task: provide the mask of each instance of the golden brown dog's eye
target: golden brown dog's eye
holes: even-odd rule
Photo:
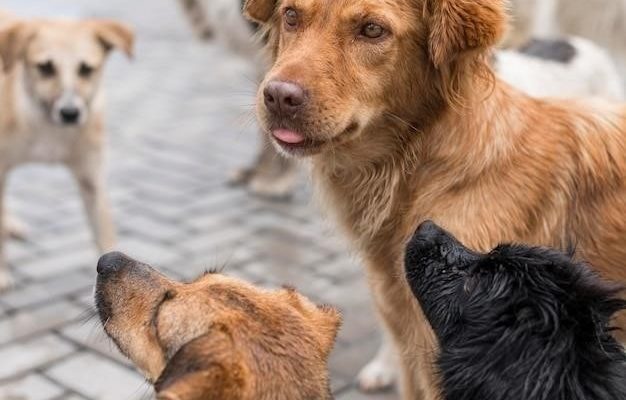
[[[367,23],[362,27],[361,32],[360,34],[365,37],[369,39],[378,39],[382,37],[385,33],[385,29],[381,26],[377,24],[373,23]]]
[[[56,72],[56,69],[54,65],[51,61],[46,61],[48,62],[39,63],[35,66],[39,72],[43,77],[48,78],[54,76]]]
[[[84,78],[89,78],[93,73],[95,69],[95,68],[85,63],[81,63],[81,64],[78,71],[80,76]]]
[[[291,8],[287,8],[284,13],[284,19],[286,27],[291,30],[296,28],[298,24],[298,14],[296,10]]]

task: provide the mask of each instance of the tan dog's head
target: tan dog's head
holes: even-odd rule
[[[170,280],[147,265],[135,261],[120,253],[111,253],[102,257],[98,264],[98,277],[96,291],[96,305],[106,332],[155,386],[159,400],[207,400],[214,399],[269,400],[328,399],[330,395],[326,362],[340,325],[340,317],[337,311],[328,307],[318,307],[292,289],[272,291],[260,289],[242,281],[215,273],[208,273],[192,283],[181,283]]]
[[[103,66],[110,50],[116,48],[123,50],[127,55],[132,56],[134,36],[130,28],[117,22],[105,20],[68,21],[62,20],[35,20],[31,21],[18,21],[0,29],[0,55],[5,72],[9,73],[16,68],[22,68],[23,78],[22,84],[33,104],[40,108],[46,118],[57,124],[76,125],[85,123],[89,116],[90,107],[98,92]]]
[[[505,27],[505,14],[502,0],[247,0],[245,8],[248,17],[266,27],[274,64],[260,88],[258,105],[261,125],[287,154],[310,155],[351,142],[384,120],[401,121],[410,127],[419,130],[436,117],[452,99],[467,71],[466,67],[483,59],[486,51],[497,42]],[[369,138],[376,141],[374,132]]]

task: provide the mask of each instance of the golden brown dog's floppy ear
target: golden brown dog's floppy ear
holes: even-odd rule
[[[277,0],[246,0],[244,7],[244,12],[245,16],[255,22],[262,24],[266,23],[270,20],[274,13],[278,2]]]
[[[116,48],[124,52],[129,58],[133,58],[135,36],[132,28],[124,24],[110,20],[93,20],[89,22],[91,24],[98,39],[103,45],[107,51],[111,49]]]
[[[29,42],[35,34],[35,28],[26,22],[16,22],[7,27],[0,30],[0,56],[4,71],[8,72],[13,69],[13,68],[20,59],[24,57]]]
[[[452,61],[462,54],[469,51],[484,50],[496,44],[505,31],[506,25],[506,15],[503,0],[430,0],[430,20],[429,51],[431,59],[436,67],[440,67]]]
[[[212,332],[191,341],[181,348],[171,359],[155,384],[157,400],[213,400],[236,399],[242,398],[242,393],[247,382],[245,369],[228,335],[225,331],[218,328]]]

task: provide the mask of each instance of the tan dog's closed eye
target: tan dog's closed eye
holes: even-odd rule
[[[291,288],[273,291],[261,289],[240,280],[209,272],[190,284],[172,281],[148,266],[119,253],[112,253],[102,257],[98,265],[96,303],[105,331],[155,386],[158,400],[322,400],[331,398],[326,363],[340,325],[340,316],[334,308],[317,306]]]

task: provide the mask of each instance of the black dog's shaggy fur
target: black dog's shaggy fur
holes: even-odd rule
[[[626,400],[626,359],[622,347],[611,335],[610,320],[613,314],[625,308],[626,304],[619,296],[620,287],[604,282],[584,264],[572,261],[572,257],[553,250],[504,244],[487,254],[478,254],[467,249],[452,236],[434,224],[427,222],[420,227],[408,246],[406,259],[407,279],[440,341],[440,353],[438,360],[443,398],[451,400]]]

